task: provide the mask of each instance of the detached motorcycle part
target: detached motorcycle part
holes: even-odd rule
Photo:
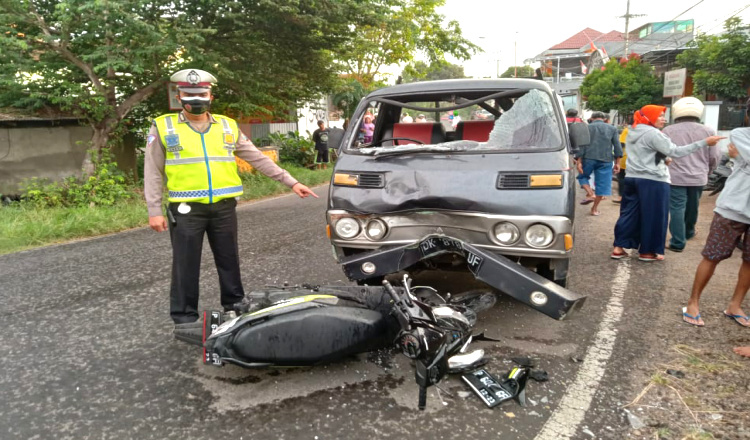
[[[343,270],[349,279],[357,280],[394,273],[405,270],[419,262],[441,254],[453,253],[463,256],[469,269],[476,279],[481,281],[555,319],[561,320],[583,305],[586,298],[550,281],[503,256],[490,252],[449,236],[441,235],[429,235],[420,241],[397,247],[352,255],[341,260]],[[363,272],[362,267],[374,267],[375,271],[367,274]]]
[[[521,407],[526,407],[525,389],[528,378],[529,369],[525,367],[516,367],[511,370],[499,381],[487,371],[483,369],[478,370],[468,374],[464,374],[462,378],[487,406],[492,408],[507,400],[516,399]]]

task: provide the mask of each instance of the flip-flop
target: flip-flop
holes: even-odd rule
[[[662,255],[658,254],[639,254],[639,260],[645,262],[649,262],[662,261],[666,258]]]
[[[683,321],[689,324],[694,326],[701,327],[705,326],[705,324],[702,319],[701,314],[699,313],[694,316],[691,315],[687,313],[687,307],[683,307],[682,309]],[[688,321],[688,319],[692,319],[693,320],[697,322],[695,323]]]
[[[592,211],[589,213],[593,216],[597,216],[601,215],[601,212],[599,211]]]
[[[617,260],[628,257],[630,255],[626,252],[619,253],[613,251],[611,254],[611,258]]]
[[[587,205],[594,202],[594,201],[595,200],[586,198],[579,203],[582,205]]]
[[[731,314],[724,310],[724,315],[728,318],[732,319],[739,325],[745,327],[750,327],[750,317],[743,315],[737,315]]]

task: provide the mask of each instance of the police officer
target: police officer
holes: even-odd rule
[[[244,297],[239,264],[236,198],[243,193],[243,186],[237,171],[235,156],[242,158],[263,174],[288,186],[300,197],[317,196],[311,189],[300,183],[259,151],[240,130],[236,121],[227,117],[209,113],[212,97],[211,88],[217,79],[208,72],[197,69],[185,69],[174,74],[171,79],[178,87],[178,98],[183,108],[181,112],[162,115],[154,119],[147,140],[144,173],[145,198],[147,202],[150,227],[158,233],[169,229],[173,252],[172,276],[170,295],[170,314],[177,328],[182,324],[189,324],[198,320],[199,282],[201,252],[204,234],[208,236],[219,276],[222,307],[227,311]],[[168,191],[167,221],[162,211],[163,182],[165,177]]]

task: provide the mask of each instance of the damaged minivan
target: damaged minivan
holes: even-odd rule
[[[472,80],[463,79],[404,84],[375,91],[362,100],[340,142],[329,194],[327,214],[328,232],[338,261],[343,264],[365,254],[397,248],[421,247],[421,257],[400,263],[397,268],[405,270],[465,268],[476,253],[449,252],[464,243],[486,255],[500,255],[564,287],[567,279],[574,234],[574,178],[567,127],[561,101],[545,82],[529,79]],[[376,283],[385,272],[366,262],[356,280]],[[441,242],[442,251],[430,253],[435,241]]]

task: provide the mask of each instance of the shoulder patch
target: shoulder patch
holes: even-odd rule
[[[151,134],[147,136],[147,146],[151,146],[152,143],[156,140],[156,136],[152,134]]]

